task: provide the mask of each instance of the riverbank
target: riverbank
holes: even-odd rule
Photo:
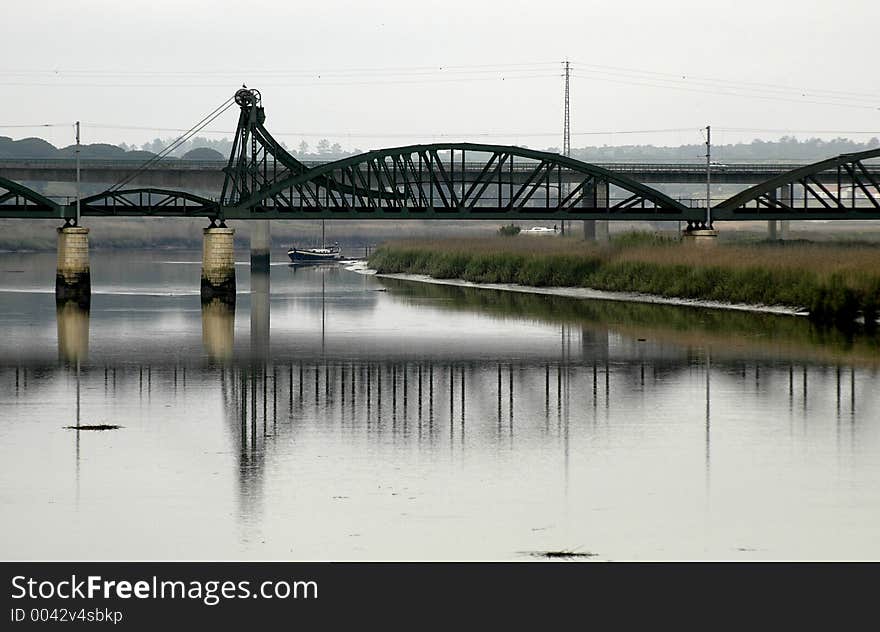
[[[500,283],[477,283],[456,279],[439,279],[426,275],[399,273],[376,273],[380,277],[407,281],[424,282],[433,284],[458,287],[507,291],[527,294],[564,297],[568,298],[663,305],[704,307],[783,315],[808,315],[805,311],[792,307],[777,305],[758,305],[739,303],[729,303],[696,299],[687,299],[620,291],[605,291],[582,287],[542,287]]]
[[[567,288],[568,295],[609,299],[588,292],[613,292],[618,300],[638,300],[644,302],[698,302],[702,305],[787,313],[807,312],[814,322],[850,327],[859,319],[873,327],[880,307],[880,248],[867,244],[831,244],[807,242],[788,242],[756,244],[718,244],[704,249],[673,238],[644,234],[624,234],[604,246],[581,240],[525,237],[428,241],[409,240],[385,243],[369,257],[369,266],[381,274],[425,275],[439,280],[457,279],[470,283],[537,288]]]
[[[714,309],[698,301],[688,302],[671,299],[666,303],[612,299],[581,300],[580,288],[539,288],[540,292],[501,289],[455,280],[438,280],[427,277],[413,278],[396,275],[376,275],[386,290],[398,300],[417,305],[431,304],[435,310],[489,314],[500,320],[530,319],[542,323],[552,323],[584,332],[594,332],[586,337],[601,340],[613,332],[632,343],[668,344],[700,351],[710,350],[713,358],[731,362],[760,358],[770,361],[785,360],[792,363],[845,364],[872,367],[880,365],[880,338],[876,333],[845,331],[812,323],[806,318],[792,318],[789,310],[748,306],[738,309],[719,304],[722,309]],[[691,309],[680,309],[685,304]]]

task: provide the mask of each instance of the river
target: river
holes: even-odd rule
[[[92,306],[55,306],[53,253],[0,253],[0,559],[190,560],[537,560],[549,552],[578,552],[583,560],[880,559],[875,523],[880,515],[880,436],[877,339],[815,329],[805,318],[685,307],[580,300],[383,279],[335,267],[299,268],[273,262],[270,275],[251,279],[245,256],[239,256],[237,305],[199,304],[200,252],[92,252]]]

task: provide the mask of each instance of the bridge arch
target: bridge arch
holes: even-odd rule
[[[24,216],[38,218],[62,218],[62,206],[39,193],[19,183],[0,177],[0,217],[9,216],[19,217]]]
[[[158,188],[134,188],[136,189],[109,190],[81,199],[81,214],[89,216],[150,216],[217,217],[219,202],[192,193]]]
[[[747,189],[716,205],[713,209],[713,218],[720,220],[749,219],[876,219],[880,210],[880,179],[865,167],[864,161],[880,157],[880,148],[861,152],[841,155],[800,167]],[[829,176],[833,184],[829,185]]]
[[[259,189],[231,205],[233,212],[272,212],[272,216],[345,216],[418,218],[511,219],[603,219],[612,214],[633,219],[688,219],[695,212],[665,194],[628,177],[588,163],[556,154],[512,146],[465,143],[443,143],[405,146],[370,151],[288,175]]]

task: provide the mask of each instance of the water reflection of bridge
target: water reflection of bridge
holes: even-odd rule
[[[658,396],[684,381],[711,377],[715,385],[785,399],[793,407],[807,408],[818,402],[834,402],[837,413],[849,415],[869,405],[877,371],[842,365],[823,366],[777,362],[755,363],[710,361],[707,356],[678,361],[658,361],[647,357],[639,361],[565,358],[557,362],[440,362],[309,360],[287,364],[183,365],[81,365],[81,381],[95,397],[125,397],[147,402],[154,396],[206,391],[213,383],[240,449],[252,451],[282,423],[295,427],[299,420],[311,419],[341,429],[361,429],[371,433],[395,433],[404,437],[431,438],[443,433],[456,438],[472,434],[486,439],[516,432],[549,431],[569,407],[574,419],[595,424],[614,402],[642,396]],[[40,399],[44,390],[59,381],[74,380],[74,364],[47,366],[0,366],[0,393],[9,400]]]
[[[541,450],[557,462],[568,481],[571,437],[587,435],[597,441],[618,441],[634,432],[656,434],[675,433],[676,420],[668,418],[669,401],[695,426],[689,431],[705,450],[705,474],[708,486],[713,459],[713,434],[720,422],[723,434],[731,392],[768,410],[767,418],[746,423],[773,425],[784,433],[808,433],[807,420],[822,414],[822,426],[833,424],[839,450],[854,445],[871,427],[857,421],[878,404],[876,371],[851,366],[722,360],[695,353],[683,358],[617,357],[610,353],[580,355],[576,341],[562,335],[559,358],[554,361],[438,361],[434,360],[309,358],[282,363],[277,360],[219,363],[83,364],[78,377],[75,364],[0,366],[0,401],[42,403],[46,389],[67,388],[71,413],[81,391],[83,416],[91,419],[95,410],[125,402],[134,426],[117,432],[141,432],[137,419],[175,416],[175,426],[197,421],[176,418],[187,406],[209,411],[212,404],[221,403],[220,419],[199,418],[208,430],[223,430],[235,456],[238,510],[243,526],[262,515],[268,477],[277,461],[300,453],[303,445],[315,440],[357,442],[376,449],[378,459],[386,450],[416,449],[461,456],[488,451]],[[90,459],[96,459],[89,437],[77,432],[71,449],[76,451],[78,473],[81,441]],[[666,407],[668,415],[656,419],[653,411]],[[794,418],[803,419],[803,428],[791,429]]]

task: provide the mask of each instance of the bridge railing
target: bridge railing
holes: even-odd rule
[[[706,171],[705,163],[673,162],[632,162],[589,162],[605,169],[621,173],[657,173],[684,172],[703,175]],[[712,173],[721,173],[776,174],[804,166],[806,162],[736,162],[712,165]],[[75,167],[75,158],[54,158],[50,159],[28,158],[1,158],[0,168],[8,168],[71,169]],[[228,162],[224,160],[188,160],[173,158],[164,158],[153,164],[150,169],[168,168],[177,170],[212,171],[221,171]],[[117,158],[119,159],[81,159],[80,164],[83,169],[95,168],[104,169],[136,169],[146,162],[142,159]],[[333,161],[329,160],[308,160],[302,162],[308,167],[316,167]],[[467,162],[464,167],[469,170],[480,170],[485,163],[481,162]],[[523,171],[529,169],[528,164],[518,164],[513,169]],[[870,170],[880,173],[880,164],[869,165]]]

